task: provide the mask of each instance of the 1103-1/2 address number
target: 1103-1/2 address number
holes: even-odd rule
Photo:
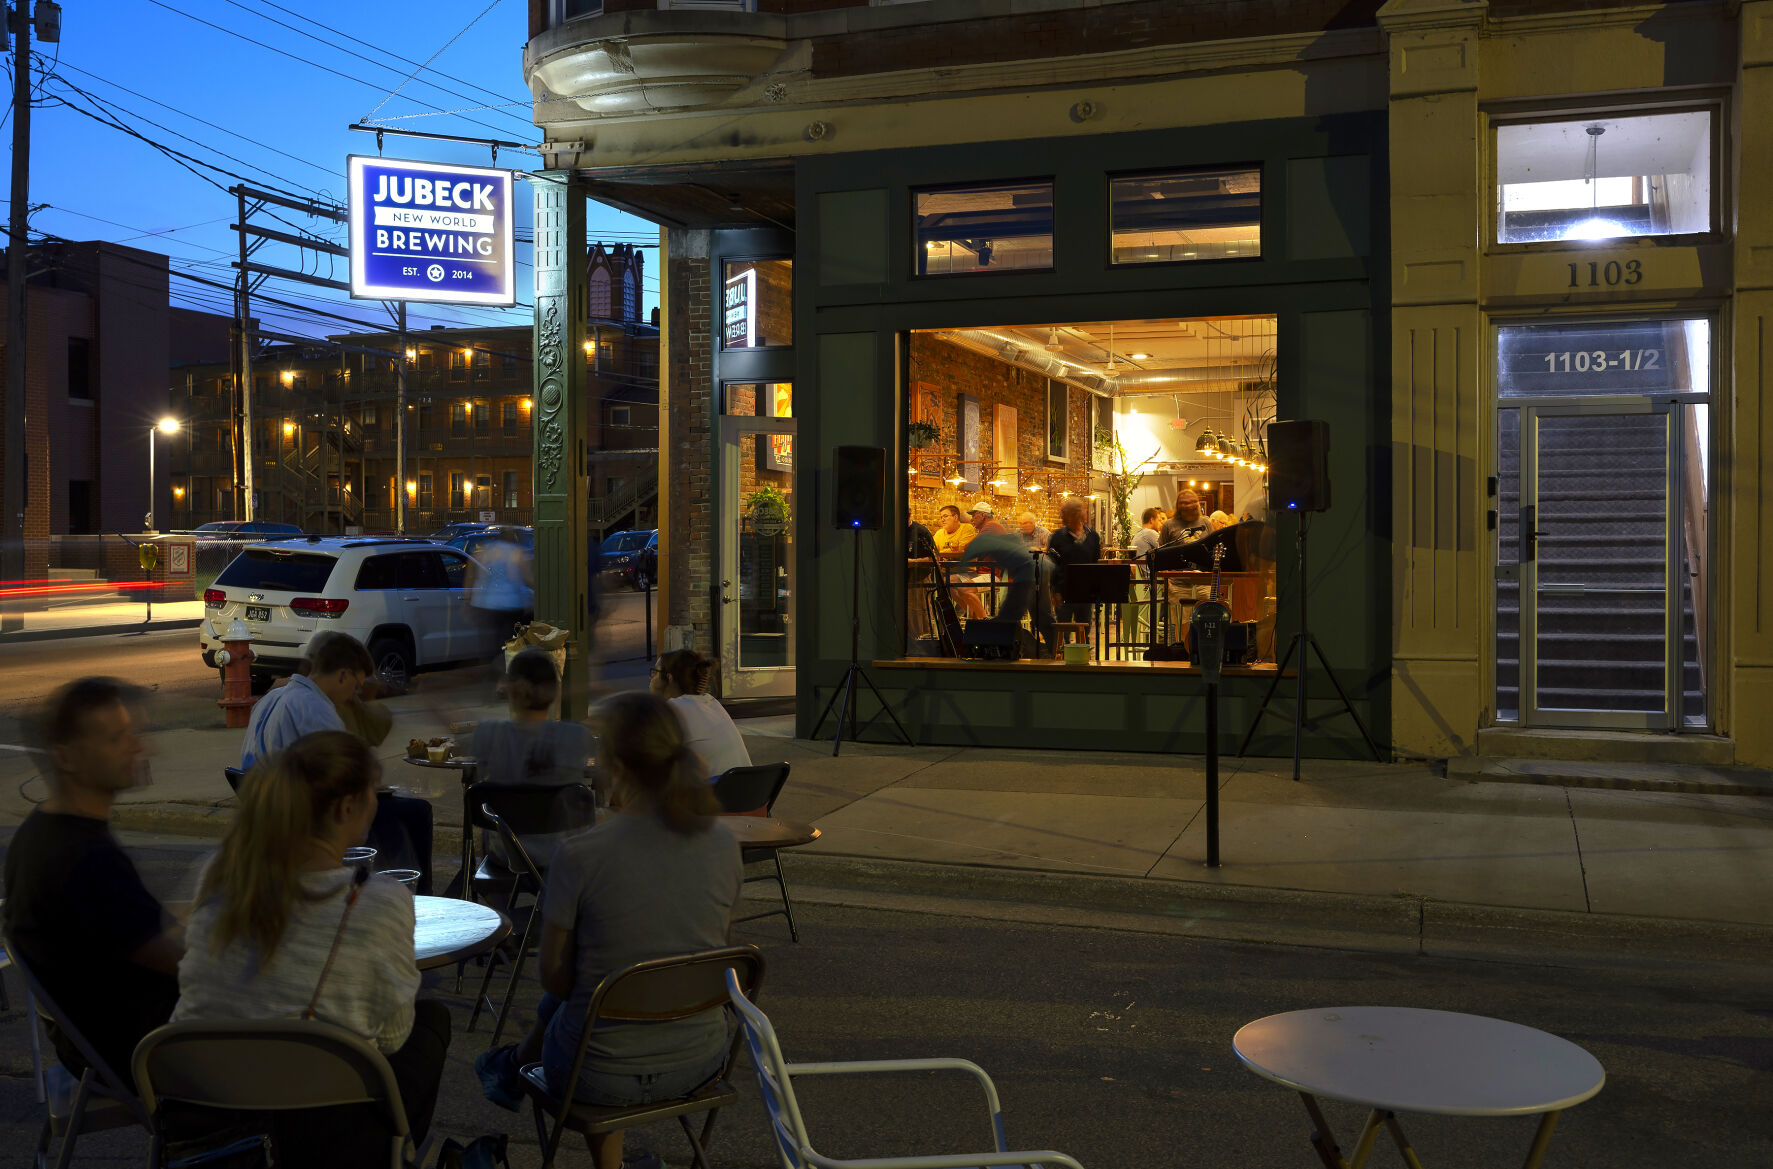
[[[1568,288],[1630,286],[1640,283],[1643,277],[1642,262],[1636,259],[1624,261],[1611,261],[1568,262],[1569,278]]]

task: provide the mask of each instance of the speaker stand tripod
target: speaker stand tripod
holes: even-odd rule
[[[1274,713],[1269,707],[1289,662],[1298,650],[1295,703],[1293,715],[1293,780],[1301,779],[1301,748],[1306,698],[1308,651],[1315,656],[1332,683],[1344,710],[1354,722],[1368,748],[1372,751],[1376,761],[1383,761],[1383,754],[1371,736],[1330,666],[1316,638],[1309,630],[1307,614],[1307,538],[1310,512],[1300,512],[1298,518],[1297,541],[1299,570],[1296,585],[1299,597],[1299,624],[1278,664],[1275,675],[1238,750],[1239,758],[1244,756],[1264,716]]]
[[[829,700],[814,728],[811,737],[816,739],[839,694],[844,696],[835,727],[833,757],[839,754],[844,736],[844,723],[847,716],[850,726],[849,734],[852,741],[858,737],[856,692],[858,679],[874,694],[882,709],[892,721],[900,736],[908,746],[915,744],[859,662],[859,627],[860,527],[854,524],[851,529],[853,545],[852,582],[852,632],[850,661],[845,676]],[[872,717],[863,729],[874,722]]]

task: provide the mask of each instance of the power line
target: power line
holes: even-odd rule
[[[378,90],[380,86],[269,44],[263,41],[196,16],[158,0],[146,0],[146,2],[209,28],[355,84]],[[476,119],[463,116],[464,120],[496,133],[502,132],[496,127]],[[414,103],[433,109],[440,108],[414,98]]]
[[[324,23],[270,0],[258,0],[263,6],[275,9],[313,26],[407,64],[419,66],[422,70],[428,68],[418,62],[380,46],[353,36],[336,27]],[[469,80],[434,68],[429,68],[430,72],[460,83],[489,96],[502,99],[506,96]]]
[[[331,42],[290,24],[249,8],[235,0],[223,0],[223,2],[268,22],[378,68],[398,73],[394,67]],[[473,96],[429,81],[421,82],[443,93],[472,101],[476,100]],[[522,121],[533,130],[533,125],[527,119],[515,119]],[[474,111],[439,111],[446,113],[462,113]],[[514,119],[516,115],[505,115]]]
[[[342,172],[285,151],[202,118],[183,109],[155,99],[102,76],[70,64],[61,68],[71,69],[87,77],[222,132],[229,136],[336,177],[344,177]]]

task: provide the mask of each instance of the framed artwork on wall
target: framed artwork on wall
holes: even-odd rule
[[[1048,461],[1064,463],[1069,459],[1069,387],[1066,383],[1053,379],[1047,379],[1047,442],[1046,456]]]
[[[980,402],[977,395],[963,394],[958,395],[958,441],[960,468],[958,473],[962,479],[959,489],[964,493],[973,494],[979,491],[982,465],[980,428],[981,422]]]
[[[1016,408],[997,403],[994,407],[993,428],[993,449],[996,468],[994,492],[996,496],[1015,498],[1020,490],[1017,418]]]

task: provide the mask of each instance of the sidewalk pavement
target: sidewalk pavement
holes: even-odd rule
[[[22,613],[22,629],[0,633],[0,645],[36,640],[154,630],[196,628],[203,619],[203,601],[153,602],[150,621],[148,607],[140,600],[72,604]]]
[[[1434,765],[1307,761],[1303,782],[1291,781],[1291,760],[1226,759],[1220,779],[1221,868],[1205,869],[1205,778],[1201,758],[1105,752],[1026,751],[850,743],[833,759],[829,743],[793,739],[791,718],[778,716],[739,721],[754,761],[788,760],[793,770],[775,814],[816,825],[823,836],[784,858],[796,899],[965,912],[1022,920],[1070,920],[1242,940],[1583,962],[1603,955],[1659,963],[1773,960],[1773,797],[1592,788],[1444,776]],[[222,768],[236,761],[242,732],[218,727],[161,734],[153,785],[123,795],[115,815],[119,827],[177,834],[219,835],[234,811]],[[387,780],[432,799],[438,828],[434,854],[441,876],[458,850],[462,803],[452,774],[402,764],[407,739],[428,737],[505,713],[495,701],[445,710],[418,693],[392,702],[398,719],[381,753]],[[16,822],[42,793],[29,758],[0,756],[0,822]],[[643,661],[602,680],[616,689],[645,686]]]

